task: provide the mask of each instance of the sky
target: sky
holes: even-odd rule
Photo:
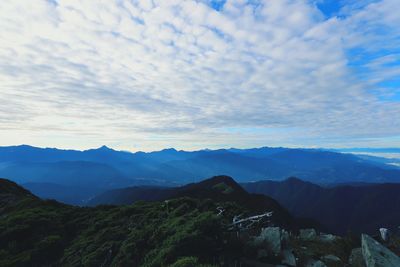
[[[150,151],[170,147],[189,150],[205,148],[277,146],[300,147],[400,147],[400,0],[295,0],[186,0],[95,1],[79,0],[0,1],[0,146],[27,144],[44,147],[84,149],[106,145],[117,149]]]

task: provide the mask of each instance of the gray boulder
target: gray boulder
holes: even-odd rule
[[[391,251],[369,236],[365,234],[362,234],[362,253],[367,267],[400,267],[400,258],[395,254]]]
[[[317,238],[317,234],[315,229],[301,229],[300,232],[299,236],[301,240],[310,241],[315,240]]]
[[[267,227],[262,230],[260,235],[255,239],[255,244],[265,245],[268,250],[273,254],[276,255],[280,254],[281,248],[281,231],[279,227]]]
[[[349,260],[348,262],[350,267],[366,267],[361,248],[356,248],[351,251],[351,256],[350,254]]]

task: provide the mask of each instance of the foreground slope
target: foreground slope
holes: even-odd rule
[[[0,266],[51,266],[55,265],[70,266],[165,266],[189,256],[200,262],[209,263],[217,263],[221,261],[235,261],[242,254],[240,247],[227,247],[227,240],[231,236],[223,231],[230,223],[234,215],[255,214],[255,210],[274,211],[273,221],[291,226],[292,222],[291,216],[275,202],[270,202],[269,198],[261,196],[262,201],[256,201],[257,206],[253,207],[248,194],[235,183],[226,177],[217,177],[198,184],[189,185],[186,191],[181,191],[168,201],[138,202],[129,206],[101,206],[94,208],[83,208],[66,205],[53,201],[43,201],[16,184],[4,179],[0,180],[0,255]],[[225,212],[218,215],[221,209]]]
[[[400,184],[368,184],[357,186],[338,186],[330,188],[326,188],[295,178],[291,178],[281,182],[271,181],[263,181],[241,184],[248,192],[262,194],[269,196],[275,199],[290,211],[295,216],[305,217],[315,219],[331,231],[343,234],[349,231],[357,233],[365,232],[369,233],[374,232],[381,227],[385,227],[391,229],[396,229],[400,221]]]
[[[0,180],[0,197],[1,203],[0,218],[0,266],[161,266],[172,264],[182,257],[190,256],[203,262],[215,262],[220,257],[224,257],[225,250],[222,241],[220,229],[224,220],[216,216],[216,206],[213,202],[188,199],[178,199],[170,201],[167,208],[164,202],[146,203],[142,202],[131,206],[115,207],[82,208],[65,205],[52,201],[42,201],[14,183],[6,180]]]
[[[361,246],[360,241],[352,238],[344,238],[327,234],[319,234],[313,229],[294,231],[293,225],[284,226],[277,215],[285,210],[277,206],[272,215],[264,208],[272,208],[277,204],[269,202],[268,197],[250,195],[228,177],[215,177],[199,183],[188,185],[186,189],[177,193],[183,196],[162,201],[143,202],[139,201],[132,205],[114,206],[100,206],[93,208],[76,207],[62,204],[55,201],[43,201],[12,182],[0,178],[0,266],[119,266],[162,266],[185,267],[238,266],[324,266],[332,267],[343,266],[360,267],[352,263],[353,249]],[[367,251],[374,259],[381,256],[375,252],[378,247],[396,258],[394,254],[376,245],[373,247],[363,244],[362,251]],[[263,210],[261,214],[253,211],[258,209]],[[387,245],[392,248],[393,242]]]

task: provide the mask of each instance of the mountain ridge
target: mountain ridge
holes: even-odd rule
[[[298,149],[265,147],[248,149],[232,149],[184,151],[171,148],[153,152],[120,152],[104,146],[99,148],[82,151],[70,150],[44,149],[27,146],[16,146],[12,147],[0,147],[0,176],[6,177],[21,184],[32,183],[53,183],[62,186],[83,186],[87,188],[87,194],[72,202],[68,200],[70,204],[81,203],[92,196],[91,187],[97,187],[104,191],[111,189],[137,185],[176,186],[198,181],[208,177],[223,175],[234,177],[240,182],[246,182],[260,180],[282,180],[290,176],[294,176],[322,185],[328,185],[344,183],[365,183],[400,182],[400,168],[387,164],[383,161],[377,160],[372,163],[371,159],[364,159],[356,156],[317,149]],[[49,196],[52,192],[37,191],[42,198]],[[56,197],[59,200],[72,199],[74,195]]]

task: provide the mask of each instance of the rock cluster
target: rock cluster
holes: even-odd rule
[[[383,245],[371,237],[365,234],[361,235],[361,247],[355,248],[349,251],[349,240],[342,237],[323,233],[319,233],[314,229],[301,229],[298,234],[290,233],[279,227],[267,227],[261,229],[260,234],[256,236],[250,236],[250,246],[254,252],[255,258],[248,262],[250,266],[268,266],[275,267],[279,266],[294,267],[394,267],[400,267],[400,258],[384,245],[392,245],[386,241]],[[354,246],[359,241],[354,241]],[[381,228],[379,233],[382,233]]]
[[[365,263],[367,267],[400,267],[400,258],[395,254],[387,248],[369,236],[363,233],[362,238],[362,252]]]
[[[256,251],[257,259],[255,266],[275,266],[298,267],[302,266],[307,267],[400,267],[400,258],[394,253],[377,241],[367,235],[363,234],[361,238],[361,247],[352,249],[350,254],[347,247],[347,252],[334,255],[334,251],[338,252],[346,250],[344,243],[344,238],[328,234],[318,234],[316,230],[312,229],[306,229],[300,230],[298,235],[290,234],[279,227],[268,227],[262,229],[260,234],[253,239],[252,244]]]
[[[301,229],[298,235],[290,234],[285,230],[278,227],[268,227],[262,229],[260,234],[254,238],[253,243],[257,251],[257,259],[261,262],[269,263],[273,262],[277,264],[272,266],[281,266],[294,267],[298,266],[317,267],[341,266],[342,260],[338,257],[332,254],[328,254],[321,256],[314,255],[309,253],[311,250],[302,245],[319,244],[317,243],[325,244],[331,242],[335,242],[339,237],[332,235],[323,234],[319,235],[315,229]],[[259,265],[263,267],[268,265]]]

